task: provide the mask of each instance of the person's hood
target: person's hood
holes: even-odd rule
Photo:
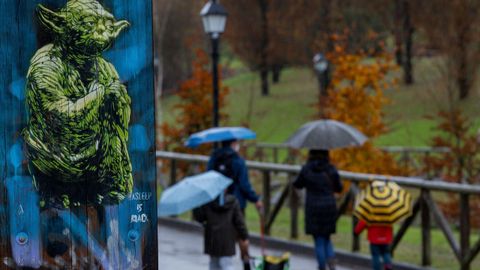
[[[330,163],[329,163],[328,159],[316,159],[308,161],[308,166],[314,171],[323,171],[327,169]]]
[[[222,206],[220,203],[220,196],[219,196],[213,201],[212,201],[210,205],[212,208],[213,209],[217,211],[224,211],[228,210],[232,208],[234,204],[236,199],[235,196],[229,194],[225,194],[224,197],[224,201]]]
[[[235,150],[228,146],[229,147],[225,147],[219,148],[213,151],[212,156],[213,158],[224,157],[237,154]]]

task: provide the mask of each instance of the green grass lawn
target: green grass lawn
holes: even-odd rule
[[[304,122],[313,118],[315,112],[314,108],[316,89],[314,84],[300,84],[301,81],[309,82],[314,80],[313,75],[306,70],[296,69],[290,69],[284,72],[284,81],[280,84],[272,86],[270,97],[262,97],[258,89],[259,82],[257,74],[247,73],[228,80],[226,83],[233,91],[229,98],[227,112],[230,114],[229,125],[236,125],[247,124],[254,130],[258,132],[258,141],[277,142],[282,142],[296,129]]]
[[[244,71],[224,81],[231,89],[226,110],[231,117],[223,125],[247,125],[258,133],[258,141],[279,143],[284,141],[299,127],[304,123],[314,119],[316,111],[314,107],[318,92],[316,79],[311,70],[304,68],[290,68],[283,71],[280,84],[271,84],[271,95],[267,97],[261,97],[259,87],[260,83],[258,74]],[[411,86],[401,85],[398,89],[386,91],[386,95],[392,102],[384,108],[386,122],[390,132],[378,138],[374,141],[378,145],[420,146],[429,145],[432,136],[436,134],[434,130],[436,123],[432,120],[425,117],[427,115],[435,115],[438,110],[446,107],[445,96],[440,86],[444,82],[441,75],[436,72],[436,59],[416,60],[416,83]],[[480,108],[477,104],[478,95],[475,91],[470,99],[460,104],[461,108],[473,119],[472,130],[477,130],[480,126],[480,122],[475,117],[480,114]],[[162,100],[163,120],[172,123],[175,115],[172,109],[179,99],[171,95]],[[234,67],[245,71],[239,64],[235,63]]]

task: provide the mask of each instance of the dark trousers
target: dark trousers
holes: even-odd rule
[[[370,249],[372,257],[372,269],[377,270],[392,269],[392,262],[389,245],[383,244],[384,245],[378,244],[370,244]],[[382,265],[382,261],[383,259],[383,263]]]

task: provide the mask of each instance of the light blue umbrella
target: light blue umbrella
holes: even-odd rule
[[[159,204],[158,215],[161,216],[165,216],[178,215],[182,213],[205,204],[215,199],[234,181],[217,172],[213,171],[209,171],[204,173],[189,177],[184,179],[178,183],[165,190],[162,194]]]
[[[194,148],[204,143],[216,142],[230,140],[234,140],[256,139],[256,134],[252,130],[242,127],[218,127],[216,128],[212,128],[195,133],[190,136],[185,143],[186,146]]]

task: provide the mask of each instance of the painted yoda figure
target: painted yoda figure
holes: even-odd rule
[[[39,22],[51,33],[54,41],[38,50],[31,60],[27,78],[27,101],[29,112],[28,125],[22,133],[27,144],[29,164],[36,188],[40,191],[43,203],[61,207],[68,207],[82,203],[93,204],[114,204],[122,200],[133,189],[132,170],[127,149],[128,127],[130,116],[130,100],[125,87],[121,82],[114,66],[103,58],[101,54],[108,49],[121,31],[129,25],[127,21],[118,21],[95,0],[70,0],[60,11],[54,12],[39,4],[38,9]]]

